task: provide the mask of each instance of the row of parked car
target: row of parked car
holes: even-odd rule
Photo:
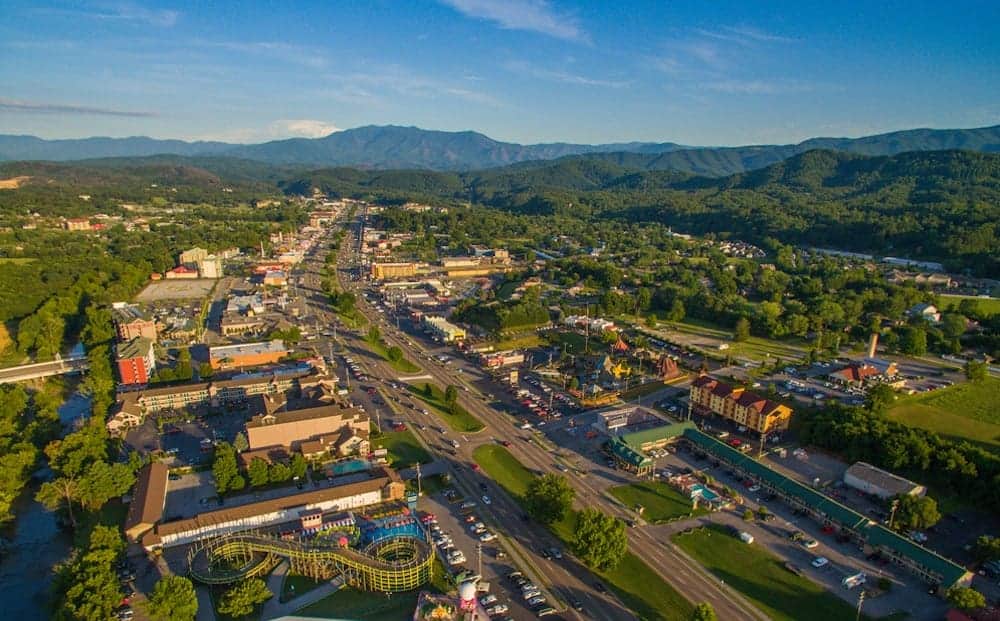
[[[540,588],[528,579],[519,571],[515,571],[508,574],[507,578],[516,588],[520,589],[521,595],[527,606],[533,610],[538,617],[542,617],[556,614],[557,611],[549,605],[547,599],[542,593]]]

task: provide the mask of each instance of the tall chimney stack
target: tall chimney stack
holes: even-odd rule
[[[871,335],[868,351],[868,358],[875,358],[879,337],[878,333],[876,332]]]

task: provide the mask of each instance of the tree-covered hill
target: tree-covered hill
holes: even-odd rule
[[[73,160],[116,157],[137,157],[167,154],[191,157],[235,157],[279,165],[311,167],[353,167],[367,169],[419,169],[465,171],[520,164],[527,168],[545,166],[544,162],[561,158],[596,159],[632,170],[669,170],[696,175],[720,177],[765,167],[809,150],[824,149],[875,156],[915,151],[958,149],[986,152],[1000,152],[1000,126],[972,129],[916,129],[859,138],[813,138],[797,144],[724,147],[685,146],[670,142],[636,142],[589,145],[565,143],[521,144],[499,141],[473,131],[448,132],[396,126],[367,126],[336,132],[321,138],[297,138],[246,145],[137,138],[95,138],[48,141],[30,136],[0,135],[0,160]]]

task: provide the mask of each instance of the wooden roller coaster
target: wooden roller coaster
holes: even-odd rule
[[[266,533],[254,532],[242,532],[199,542],[188,551],[188,560],[191,577],[205,584],[226,584],[265,574],[283,559],[289,560],[292,572],[320,580],[329,580],[339,574],[352,586],[361,590],[387,593],[413,590],[431,580],[434,564],[434,550],[421,538],[406,536],[396,536],[371,543],[360,551],[341,545],[336,541],[295,539],[285,540]]]

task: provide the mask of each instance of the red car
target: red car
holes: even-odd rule
[[[511,442],[507,440],[502,440],[499,442],[502,446],[506,447],[510,447],[511,446]]]
[[[471,467],[472,467],[472,470],[477,472],[480,471],[481,468],[480,468],[479,464],[474,463]]]
[[[733,447],[738,447],[742,445],[742,441],[738,438],[734,438],[730,440],[729,439],[728,444]]]

